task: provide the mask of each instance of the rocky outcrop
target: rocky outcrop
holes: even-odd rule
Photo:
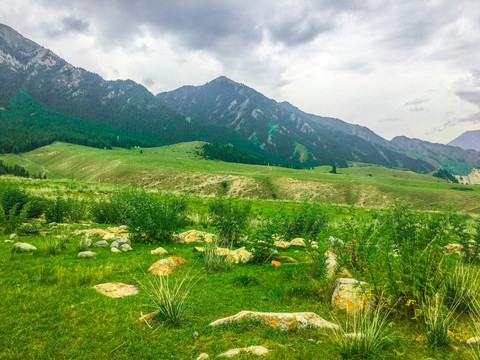
[[[471,185],[479,185],[480,183],[480,168],[474,168],[469,175],[463,176],[455,175],[455,177],[458,181],[460,184]]]
[[[366,283],[352,278],[341,278],[337,279],[334,292],[332,296],[332,306],[349,311],[366,310],[368,311],[371,307],[369,299],[370,293]]]
[[[226,324],[237,323],[245,321],[259,321],[268,326],[282,330],[297,329],[301,329],[309,327],[314,328],[323,328],[334,329],[338,328],[338,325],[331,323],[314,313],[310,312],[282,313],[242,311],[235,315],[217,320],[211,323],[210,326],[216,326]]]

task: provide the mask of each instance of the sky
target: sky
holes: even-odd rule
[[[51,50],[73,65],[97,73],[108,80],[131,79],[143,85],[153,93],[172,90],[184,85],[201,85],[223,75],[251,87],[276,101],[287,101],[304,111],[318,115],[336,117],[348,122],[365,126],[388,139],[398,135],[419,138],[433,142],[447,143],[465,131],[480,129],[480,0],[182,0],[2,0],[0,23],[9,25],[24,36]]]

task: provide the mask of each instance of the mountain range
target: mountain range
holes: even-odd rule
[[[447,145],[460,147],[464,149],[472,149],[478,151],[480,151],[480,130],[476,130],[472,131],[469,131],[465,132],[450,142]]]
[[[13,152],[26,151],[54,140],[70,141],[100,147],[137,145],[148,146],[198,140],[228,144],[274,163],[307,167],[325,164],[345,166],[350,162],[368,163],[426,172],[443,168],[460,175],[467,175],[473,167],[480,167],[480,152],[403,137],[396,137],[389,142],[366,127],[350,124],[339,119],[308,114],[287,102],[278,102],[268,98],[251,88],[222,76],[201,86],[184,86],[176,90],[153,95],[145,87],[130,80],[106,81],[98,75],[73,66],[49,50],[24,37],[8,26],[0,25],[0,151]],[[25,136],[18,138],[13,135],[16,130]],[[42,142],[35,138],[35,134],[41,134]]]

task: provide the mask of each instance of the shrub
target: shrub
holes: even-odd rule
[[[25,206],[29,201],[29,195],[25,190],[14,187],[8,187],[2,191],[1,198],[1,205],[5,214],[19,215]]]
[[[98,223],[107,224],[114,224],[125,223],[126,219],[127,204],[124,200],[123,193],[118,193],[113,195],[107,199],[102,199],[91,203],[90,210],[94,220]]]
[[[19,227],[18,231],[22,234],[34,236],[40,234],[41,226],[37,223],[24,223]]]
[[[88,219],[89,213],[88,204],[86,200],[71,198],[65,198],[65,217],[68,222],[75,223]]]
[[[211,222],[216,229],[224,246],[231,247],[234,245],[239,243],[240,238],[246,230],[249,216],[251,211],[251,206],[250,202],[240,203],[239,201],[235,201],[231,199],[226,200],[220,197],[209,203],[209,212],[211,216]]]
[[[39,218],[46,210],[48,202],[43,199],[39,197],[30,197],[29,204],[28,218]]]
[[[46,209],[45,218],[47,222],[56,222],[61,223],[65,220],[67,212],[67,203],[65,199],[58,195],[55,200],[49,203]]]
[[[252,234],[249,236],[249,240],[246,245],[251,249],[254,255],[253,261],[258,263],[263,262],[268,262],[274,254],[276,249],[274,238],[274,230],[273,223],[269,220],[263,220],[258,228],[254,230]]]
[[[5,233],[11,233],[15,231],[19,226],[27,221],[28,217],[29,204],[23,207],[22,211],[18,212],[18,208],[19,204],[15,204],[7,213],[3,208],[0,203],[0,229]]]
[[[335,331],[335,335],[340,353],[343,359],[361,358],[374,358],[379,350],[384,347],[390,342],[390,338],[386,333],[386,325],[389,313],[383,309],[382,303],[375,308],[373,313],[366,311],[359,311],[348,314],[346,327],[341,327]]]
[[[178,232],[186,223],[186,202],[184,198],[176,198],[168,194],[161,197],[144,191],[131,191],[123,194],[124,202],[126,205],[126,220],[132,240],[140,242],[164,242],[171,241],[173,233]]]
[[[148,295],[149,301],[148,307],[151,308],[156,315],[155,317],[168,324],[174,326],[178,326],[186,320],[189,308],[187,302],[190,292],[196,283],[193,278],[187,279],[188,274],[181,279],[171,280],[170,275],[162,276],[155,275],[153,276],[146,276],[146,282],[140,284],[145,293]]]

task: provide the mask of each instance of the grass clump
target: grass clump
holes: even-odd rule
[[[476,269],[469,266],[460,261],[458,261],[453,271],[446,275],[444,283],[445,304],[450,307],[455,307],[459,312],[468,311],[474,311],[474,304],[480,291],[480,280],[478,272]]]
[[[343,359],[354,359],[375,358],[378,352],[388,344],[391,340],[386,331],[387,320],[390,312],[385,310],[382,302],[371,312],[365,310],[357,311],[352,314],[348,314],[346,326],[344,328],[340,327],[335,333],[335,336],[339,352]]]
[[[225,255],[220,255],[218,251],[218,240],[214,239],[210,242],[205,243],[205,250],[203,253],[203,257],[205,264],[205,268],[210,271],[217,271],[228,270],[232,267],[232,263],[229,257]]]
[[[455,311],[456,309],[456,304],[448,308],[444,304],[444,295],[436,294],[436,295],[426,300],[423,304],[423,327],[428,343],[435,347],[448,347],[450,340],[449,329],[453,324],[456,319]]]
[[[190,293],[196,282],[192,278],[188,278],[188,274],[180,279],[172,280],[169,275],[163,276],[146,276],[146,283],[140,283],[142,288],[148,296],[149,300],[148,306],[155,314],[155,318],[159,319],[165,324],[173,326],[178,326],[185,322],[188,316],[189,307],[187,303]]]

